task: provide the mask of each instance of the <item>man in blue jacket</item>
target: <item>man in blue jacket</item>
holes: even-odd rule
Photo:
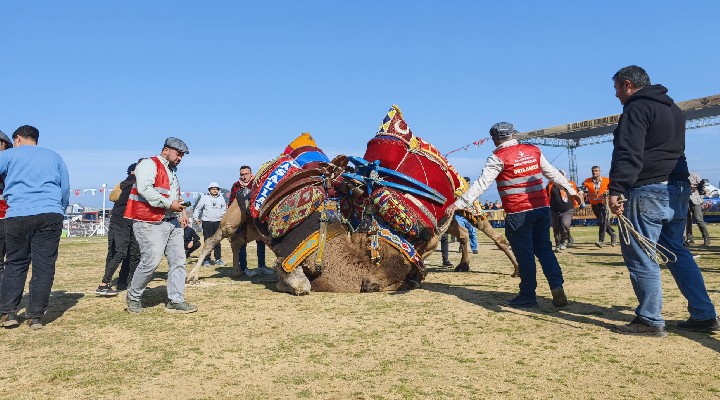
[[[39,131],[34,127],[26,125],[18,128],[12,135],[14,148],[0,153],[0,174],[5,182],[4,196],[9,206],[5,219],[7,261],[0,296],[0,319],[4,327],[11,328],[18,326],[17,314],[31,261],[34,267],[30,283],[27,309],[25,315],[31,329],[39,329],[43,327],[41,319],[47,308],[55,273],[55,266],[63,223],[63,216],[69,202],[69,176],[67,168],[61,157],[53,151],[37,146]]]

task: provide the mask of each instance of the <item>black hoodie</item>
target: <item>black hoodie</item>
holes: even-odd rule
[[[667,94],[668,89],[661,85],[650,85],[639,90],[627,99],[617,127],[614,132],[612,162],[609,176],[610,180],[609,190],[612,195],[620,195],[630,188],[667,181],[688,181],[689,174],[684,152],[685,146],[685,115]]]

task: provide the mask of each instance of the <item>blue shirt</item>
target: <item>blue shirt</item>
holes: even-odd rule
[[[0,175],[5,179],[5,189],[3,194],[7,201],[9,207],[5,218],[36,215],[46,213],[57,213],[63,215],[69,203],[69,176],[67,168],[60,155],[51,150],[33,145],[25,145],[0,152]]]

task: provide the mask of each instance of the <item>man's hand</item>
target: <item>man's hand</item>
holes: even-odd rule
[[[194,242],[194,241],[191,240],[191,242],[190,240],[186,246],[187,249],[189,249],[193,246]]]
[[[179,200],[174,200],[172,203],[170,208],[168,209],[171,211],[176,212],[180,212],[184,210],[185,208]]]
[[[185,207],[183,207],[181,216],[179,218],[179,222],[182,228],[183,227],[184,228],[188,226],[189,219],[185,210]]]
[[[446,208],[445,215],[448,217],[453,217],[456,210],[458,210],[458,207],[454,204],[452,204]]]
[[[622,202],[620,202],[620,196],[615,195],[611,195],[609,198],[609,204],[611,212],[616,215],[620,215],[624,212],[624,207]]]
[[[583,201],[582,196],[581,196],[578,194],[574,195],[571,195],[572,200],[578,203],[579,204],[583,204]]]
[[[202,223],[201,219],[196,218],[195,221],[196,224],[200,226]]]

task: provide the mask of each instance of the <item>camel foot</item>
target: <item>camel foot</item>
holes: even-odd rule
[[[462,263],[464,264],[459,264],[459,265],[455,267],[454,271],[457,272],[468,272],[469,270],[469,266],[470,265]]]
[[[304,288],[295,288],[291,286],[283,280],[279,280],[276,284],[276,289],[281,292],[287,293],[299,296],[306,295],[310,293],[310,287]],[[309,287],[309,281],[308,284]]]
[[[311,290],[311,286],[310,282],[305,275],[302,268],[297,268],[290,273],[287,273],[280,268],[276,268],[275,270],[279,280],[276,284],[276,287],[279,291],[296,295],[304,295],[309,294]]]
[[[360,291],[361,293],[374,292],[379,292],[381,288],[380,284],[376,282],[371,281],[367,279],[363,279],[361,283],[361,287]]]

